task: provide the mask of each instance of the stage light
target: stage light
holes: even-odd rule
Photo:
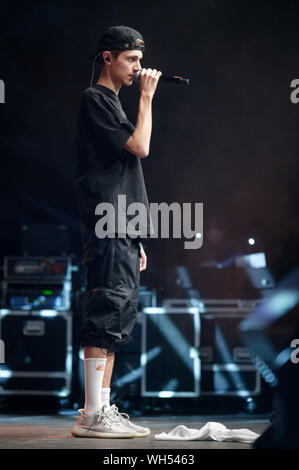
[[[168,391],[170,392],[166,391],[161,391],[160,393],[159,391],[158,397],[161,398],[170,398],[174,396],[174,392]]]
[[[133,370],[121,377],[116,380],[115,385],[116,387],[120,387],[126,384],[128,384],[137,380],[141,377],[142,373],[142,369],[143,368],[139,367]]]
[[[0,370],[0,373],[1,383],[3,383],[7,380],[12,377],[12,371],[6,366],[2,366],[2,370]]]
[[[157,347],[154,348],[146,353],[143,353],[141,354],[140,363],[142,367],[145,367],[147,363],[148,363],[156,357],[162,352],[162,348],[157,346]]]
[[[255,411],[255,410],[257,406],[255,402],[252,397],[247,397],[245,401],[245,408],[248,412],[252,412]]]
[[[53,317],[57,316],[57,311],[55,310],[40,310],[40,316],[45,317]]]
[[[66,355],[66,371],[70,373],[71,375],[72,369],[72,357],[73,359],[72,352],[72,347],[67,348],[69,349]]]
[[[83,348],[80,348],[79,353],[79,358],[80,360],[84,360],[84,352]]]
[[[10,310],[8,309],[0,309],[0,315],[2,316],[6,315],[10,313]]]
[[[249,238],[248,240],[248,244],[252,246],[255,245],[255,239],[253,238]]]
[[[155,307],[147,307],[143,309],[143,312],[147,314],[161,314],[165,313],[165,308]]]

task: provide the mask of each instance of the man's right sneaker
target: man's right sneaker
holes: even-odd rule
[[[80,414],[77,418],[77,423],[71,430],[71,434],[75,437],[105,438],[135,438],[137,433],[127,427],[122,423],[113,415],[105,405],[104,407],[94,415],[90,416],[86,416],[83,409],[78,410]]]
[[[120,423],[125,425],[125,426],[131,430],[136,433],[134,437],[145,437],[151,434],[151,430],[148,428],[143,427],[135,424],[130,421],[130,418],[128,414],[124,413],[120,413],[115,405],[110,406],[110,412],[114,414],[114,416],[118,419]]]

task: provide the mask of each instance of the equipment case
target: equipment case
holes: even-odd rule
[[[72,311],[44,310],[35,310],[29,311],[5,309],[0,309],[0,337],[3,341],[5,352],[5,363],[0,365],[0,395],[49,395],[65,397],[71,394],[72,369]]]
[[[141,388],[143,397],[193,397],[208,395],[212,396],[219,395],[247,397],[258,395],[261,391],[261,382],[260,375],[255,365],[255,359],[244,345],[238,330],[238,325],[256,306],[260,301],[250,301],[235,299],[216,300],[210,299],[205,300],[191,299],[166,299],[161,307],[143,309],[142,353],[141,358],[142,373]]]

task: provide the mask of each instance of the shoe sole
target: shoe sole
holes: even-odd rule
[[[142,438],[150,435],[152,433],[144,433],[142,434],[136,434],[135,437],[138,438]]]
[[[148,436],[151,434],[151,431],[146,431],[142,433],[143,432],[139,432],[133,429],[132,428],[132,432],[136,433],[136,436],[134,436],[140,438]]]
[[[122,433],[116,434],[117,433],[100,432],[85,428],[81,427],[82,426],[75,425],[71,430],[71,434],[75,437],[79,437],[86,438],[90,437],[91,438],[132,438],[137,437],[136,433],[126,433],[120,434]]]

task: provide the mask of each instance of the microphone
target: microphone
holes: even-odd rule
[[[167,83],[178,84],[182,84],[189,85],[190,80],[186,78],[183,78],[179,76],[165,76],[162,74],[158,80]],[[134,73],[134,81],[137,83],[139,83],[140,70]]]

